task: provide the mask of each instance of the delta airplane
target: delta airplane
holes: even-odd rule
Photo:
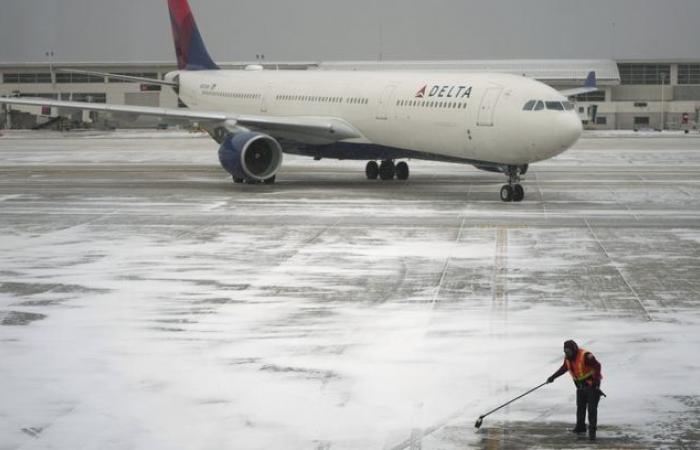
[[[71,71],[130,81],[171,86],[188,108],[174,109],[59,101],[46,99],[0,98],[0,103],[96,111],[118,114],[142,115],[195,122],[207,130],[220,146],[218,153],[220,162],[236,183],[274,183],[285,153],[320,158],[367,160],[366,177],[371,180],[409,179],[409,167],[405,159],[434,160],[474,165],[479,169],[503,173],[508,181],[500,190],[500,200],[521,202],[525,195],[520,180],[531,164],[559,155],[576,143],[582,132],[582,124],[567,96],[596,91],[595,73],[591,72],[584,87],[561,92],[533,79],[500,73],[405,71],[396,72],[368,71],[294,71],[264,70],[259,66],[250,66],[243,70],[220,70],[206,49],[187,0],[168,0],[179,70],[167,74],[164,80],[82,71]]]

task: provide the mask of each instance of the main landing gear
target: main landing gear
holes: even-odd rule
[[[524,190],[520,182],[520,173],[524,174],[527,170],[527,166],[508,166],[505,171],[505,173],[508,178],[508,183],[501,188],[500,193],[500,197],[503,202],[519,202],[523,201],[525,195]]]
[[[379,178],[384,181],[396,179],[401,180],[407,180],[410,174],[409,165],[404,161],[396,163],[392,160],[383,160],[380,165],[375,161],[369,161],[366,166],[365,172],[367,179],[372,180]]]
[[[260,184],[260,183],[268,185],[274,184],[276,180],[276,176],[273,176],[269,178],[262,181],[260,181],[248,178],[243,179],[245,178],[232,177],[234,183],[237,184],[243,184],[241,183],[250,184]]]

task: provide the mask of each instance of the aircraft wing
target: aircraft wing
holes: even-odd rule
[[[344,120],[332,117],[296,116],[262,116],[209,111],[199,111],[181,108],[166,108],[63,101],[36,98],[28,99],[13,97],[0,97],[0,104],[55,107],[61,109],[84,110],[138,116],[148,116],[184,120],[209,125],[213,128],[220,125],[224,126],[228,129],[237,129],[243,131],[251,128],[274,135],[279,132],[286,133],[292,133],[296,136],[300,136],[303,143],[303,137],[335,141],[362,137],[361,133]]]
[[[103,72],[89,71],[70,69],[60,69],[56,69],[57,72],[95,76],[104,78],[115,79],[130,82],[176,87],[179,85],[175,82],[157,79],[134,76],[107,73]]]
[[[559,91],[563,96],[568,97],[574,96],[597,91],[600,90],[597,85],[597,81],[596,74],[593,70],[589,74],[583,87],[566,90]]]

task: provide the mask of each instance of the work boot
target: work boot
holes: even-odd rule
[[[590,429],[589,430],[589,440],[593,441],[596,440],[596,429],[592,428]]]
[[[581,426],[577,426],[569,431],[571,431],[573,433],[579,434],[586,433],[587,429],[585,425]]]

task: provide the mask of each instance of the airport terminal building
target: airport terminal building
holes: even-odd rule
[[[622,129],[696,129],[700,120],[700,61],[621,61],[599,60],[486,60],[482,61],[426,61],[321,63],[309,62],[279,63],[265,62],[265,70],[458,70],[488,72],[507,72],[536,78],[558,89],[572,88],[581,85],[590,71],[596,70],[600,91],[575,97],[578,111],[587,128],[607,130]],[[64,100],[173,108],[179,106],[176,94],[170,88],[128,82],[96,76],[65,72],[56,68],[112,73],[150,78],[162,78],[166,73],[177,69],[173,63],[154,63],[45,63],[0,63],[0,96],[38,97]],[[58,118],[59,112],[50,108],[14,108],[0,112],[0,126],[7,128],[55,127],[65,123]],[[104,127],[154,127],[159,125],[158,120],[127,117],[104,117],[94,113],[76,113],[71,116],[73,125]],[[223,68],[243,70],[249,63],[222,63]]]

